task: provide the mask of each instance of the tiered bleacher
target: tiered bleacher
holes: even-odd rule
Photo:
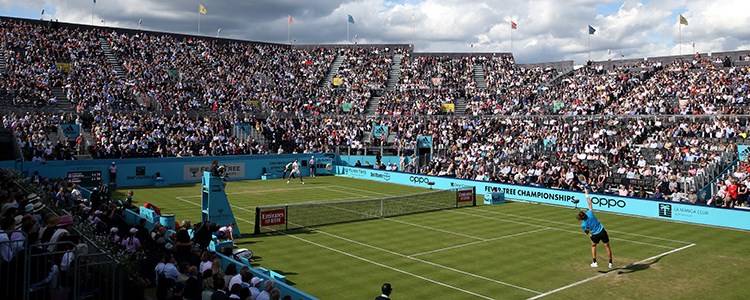
[[[580,191],[577,175],[589,177],[598,193],[735,208],[747,206],[748,161],[738,161],[738,145],[748,144],[749,53],[657,59],[595,62],[568,70],[554,65],[518,66],[511,55],[442,54],[414,53],[410,47],[374,45],[294,47],[284,45],[194,37],[110,28],[106,29],[7,19],[0,20],[0,55],[4,59],[0,82],[0,101],[5,106],[1,125],[13,132],[24,161],[69,160],[84,154],[94,159],[209,156],[331,152],[411,155],[420,135],[433,136],[433,159],[418,165],[416,156],[397,170],[431,175]],[[31,182],[51,198],[37,201],[12,186],[18,175],[7,174],[2,179],[3,230],[21,229],[26,242],[0,241],[4,264],[11,264],[16,254],[27,252],[37,240],[44,242],[49,231],[33,231],[55,225],[88,224],[95,229],[87,235],[114,241],[120,251],[159,254],[142,258],[142,275],[153,285],[162,278],[184,281],[183,292],[192,296],[219,288],[236,294],[229,282],[240,280],[250,286],[258,286],[245,270],[221,270],[205,243],[215,231],[189,225],[170,236],[167,228],[128,224],[123,219],[133,203],[96,202],[59,178],[32,178]],[[64,259],[84,252],[81,240],[71,239],[55,260],[62,267]],[[81,127],[80,137],[67,137],[59,128],[61,124],[75,124]],[[202,239],[195,250],[186,235],[190,229]],[[391,73],[395,56],[403,57],[400,72]],[[385,126],[389,132],[377,138],[372,135],[375,126]],[[100,293],[86,284],[74,292]],[[50,267],[39,268],[37,276],[56,272]],[[32,281],[42,290],[46,279],[39,276]],[[239,123],[248,127],[243,135],[236,134]],[[57,209],[38,210],[43,204]],[[58,97],[71,101],[63,106]]]

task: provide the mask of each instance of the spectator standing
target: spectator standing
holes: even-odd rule
[[[311,159],[309,160],[310,176],[311,177],[315,177],[316,169],[316,161],[314,156],[311,156]]]
[[[112,162],[109,168],[109,183],[116,186],[117,168],[116,163],[114,162]]]

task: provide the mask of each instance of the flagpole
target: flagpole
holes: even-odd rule
[[[346,41],[348,42],[350,41],[349,36],[349,22],[347,18],[347,32]]]
[[[94,23],[94,8],[96,3],[94,2],[92,2],[91,20],[91,24],[93,27]]]
[[[289,16],[287,21],[288,25],[288,42],[291,46],[291,24],[290,19],[291,21],[291,16]]]
[[[680,24],[678,25],[679,31],[679,56],[682,56],[681,45],[682,45],[681,30],[682,25],[680,21]]]
[[[201,31],[201,14],[199,10],[198,21],[198,35],[200,35]]]
[[[588,37],[588,61],[591,61],[591,55],[590,44],[590,40],[591,34],[589,34]]]
[[[511,54],[513,53],[513,39],[512,34],[513,30],[513,26],[511,26],[510,32],[510,36]]]

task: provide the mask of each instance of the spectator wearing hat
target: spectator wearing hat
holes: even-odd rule
[[[74,222],[72,215],[64,215],[60,217],[60,221],[57,226],[57,228],[50,239],[50,243],[53,243],[48,246],[48,251],[53,252],[58,251],[58,245],[54,243],[56,243],[63,240],[63,237],[68,237],[71,235],[70,231],[73,228]]]
[[[264,281],[259,277],[253,277],[250,282],[251,286],[250,285],[249,289],[251,293],[251,298],[253,299],[257,299],[257,298],[261,292],[261,283]]]
[[[109,232],[110,235],[109,238],[110,241],[116,244],[120,244],[122,240],[120,236],[118,234],[119,229],[116,227],[112,227]]]
[[[138,234],[139,230],[136,228],[131,228],[129,231],[129,236],[125,239],[121,241],[121,244],[128,252],[133,253],[137,252],[141,247],[141,243],[137,236],[136,235]]]

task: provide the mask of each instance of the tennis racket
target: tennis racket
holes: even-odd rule
[[[587,182],[586,184],[587,179],[586,178],[583,174],[579,174],[578,177],[579,182],[583,185],[584,189],[588,188],[587,187]]]

